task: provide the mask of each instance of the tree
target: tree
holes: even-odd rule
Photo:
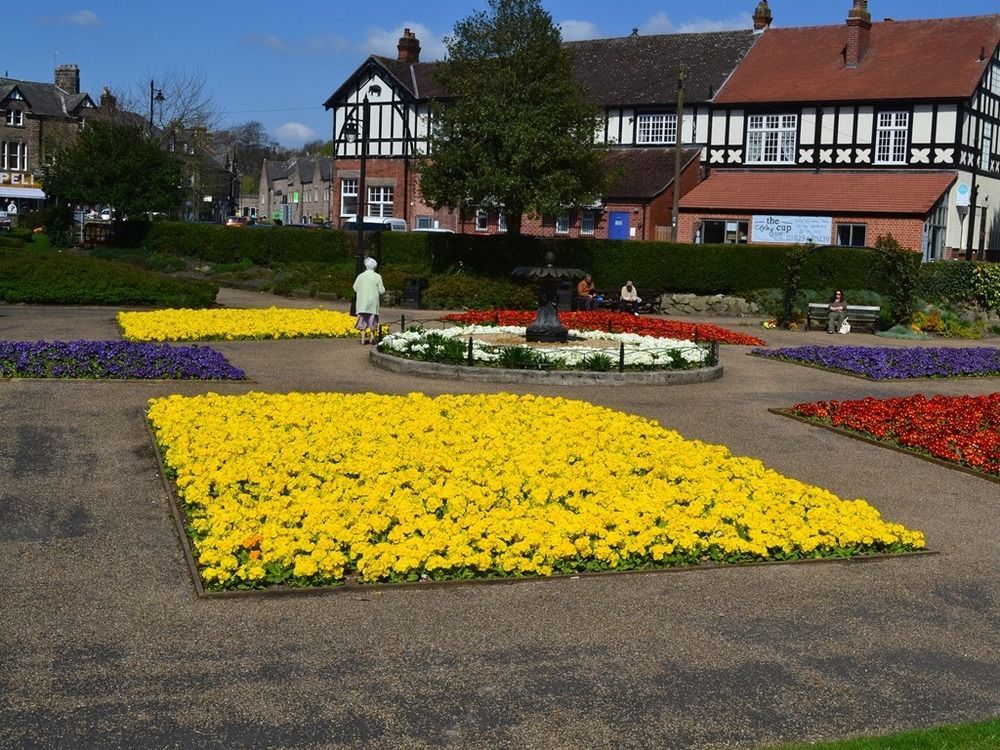
[[[55,163],[43,179],[46,192],[65,202],[114,207],[117,211],[116,220],[120,221],[125,216],[139,217],[151,211],[167,211],[179,205],[181,174],[178,163],[139,127],[95,120],[87,123],[74,144],[58,151]]]
[[[551,215],[564,211],[567,206],[592,204],[602,193],[607,177],[602,167],[603,150],[594,144],[598,111],[586,98],[583,89],[572,76],[570,52],[562,45],[560,32],[537,0],[489,0],[489,11],[479,11],[456,24],[453,35],[446,38],[447,56],[437,67],[436,80],[453,100],[433,103],[429,154],[420,164],[422,195],[435,208],[490,207],[504,212],[509,233],[519,234],[522,213]]]

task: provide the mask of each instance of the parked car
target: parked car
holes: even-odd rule
[[[456,232],[454,230],[446,228],[425,228],[418,227],[413,229],[412,232],[431,233],[440,233],[453,234]]]
[[[388,231],[403,232],[407,231],[406,222],[402,219],[392,218],[366,217],[363,222],[362,231]],[[349,217],[342,225],[342,229],[349,231],[356,231],[358,227],[355,217]]]
[[[231,216],[226,219],[225,224],[226,226],[241,227],[247,225],[247,218],[240,216]]]

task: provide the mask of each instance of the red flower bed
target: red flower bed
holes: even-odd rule
[[[880,400],[868,397],[862,400],[801,403],[792,407],[792,412],[834,426],[861,433],[867,436],[975,469],[991,475],[1000,475],[1000,392],[982,396],[935,396],[930,398],[920,395]]]
[[[560,319],[567,328],[579,330],[599,330],[617,333],[634,333],[642,335],[705,342],[717,341],[721,343],[752,346],[766,346],[765,342],[754,336],[743,334],[712,324],[690,323],[671,319],[640,317],[623,313],[603,311],[584,312],[560,312]],[[535,311],[489,310],[445,315],[445,320],[467,324],[482,325],[527,326],[533,322],[536,315]]]

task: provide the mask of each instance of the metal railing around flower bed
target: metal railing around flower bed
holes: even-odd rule
[[[606,352],[593,352],[588,356],[595,357],[594,367],[572,367],[568,369],[591,369],[595,371],[616,371],[622,374],[628,370],[648,371],[661,368],[645,366],[629,366],[626,362],[626,342],[620,342],[617,351],[610,349]],[[413,326],[418,326],[426,330],[455,328],[455,321],[439,318],[419,318],[402,315],[398,320],[380,321],[378,342],[395,330],[402,332]],[[528,369],[542,371],[567,369],[565,363],[560,360],[526,359],[517,362],[515,354],[515,363],[508,366],[518,369]],[[698,367],[716,367],[719,363],[719,341],[697,341],[697,335],[691,343],[707,353]],[[473,336],[468,336],[463,364],[467,366],[488,366],[497,363],[494,359],[477,358]],[[664,363],[671,362],[671,356],[681,350],[677,347],[643,348],[643,353],[660,356]],[[490,346],[493,350],[527,349],[528,341],[524,345]],[[609,322],[608,333],[615,333]],[[673,369],[693,369],[679,366]],[[680,364],[673,360],[674,365]],[[602,361],[595,358],[602,357]]]

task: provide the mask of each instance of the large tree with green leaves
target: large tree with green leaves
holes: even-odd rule
[[[603,151],[594,144],[598,111],[572,76],[570,54],[562,44],[560,32],[538,0],[489,0],[489,11],[479,11],[457,23],[452,36],[446,38],[447,54],[434,75],[450,99],[433,104],[429,155],[420,164],[421,191],[426,201],[438,208],[494,207],[505,214],[509,233],[519,234],[522,214],[553,215],[569,206],[592,203],[601,194],[605,179],[601,164]]]
[[[181,198],[181,173],[179,164],[138,126],[91,120],[80,133],[75,143],[59,151],[54,164],[44,177],[44,186],[47,193],[66,202],[115,207],[118,219],[124,216],[139,217],[151,211],[168,211],[178,206]]]

